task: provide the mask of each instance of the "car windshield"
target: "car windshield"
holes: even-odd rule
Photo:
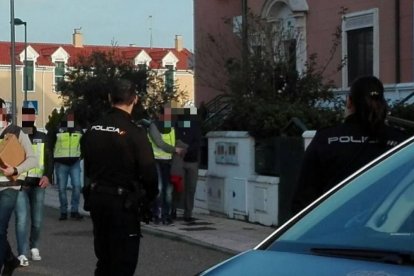
[[[309,253],[321,252],[325,250],[346,250],[370,252],[397,252],[407,254],[411,259],[414,254],[414,143],[412,142],[406,146],[353,179],[346,185],[316,207],[282,234],[266,249],[270,250]]]

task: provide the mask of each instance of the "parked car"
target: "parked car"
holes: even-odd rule
[[[333,188],[274,232],[254,249],[243,252],[199,274],[208,276],[217,275],[270,275],[275,276],[315,275],[379,276],[414,275],[414,138],[410,138],[402,144],[381,156],[352,175]]]

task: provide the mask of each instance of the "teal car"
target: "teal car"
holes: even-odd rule
[[[279,228],[255,248],[231,258],[198,274],[210,276],[215,275],[293,276],[297,275],[332,276],[344,275],[351,276],[414,276],[414,138],[410,138],[402,144],[386,153],[359,170],[326,193]]]

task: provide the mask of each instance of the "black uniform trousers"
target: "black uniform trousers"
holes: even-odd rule
[[[124,196],[97,193],[91,192],[90,199],[90,212],[93,224],[94,243],[95,253],[98,259],[95,272],[95,276],[117,276],[121,275],[125,276],[134,275],[138,261],[140,238],[140,222],[138,216],[138,211],[125,210],[124,205]]]

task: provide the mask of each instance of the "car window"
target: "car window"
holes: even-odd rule
[[[307,251],[314,247],[337,248],[363,248],[367,249],[401,251],[414,253],[414,145],[410,144],[374,166],[351,181],[310,212],[285,232],[273,243],[269,246],[268,250]]]

